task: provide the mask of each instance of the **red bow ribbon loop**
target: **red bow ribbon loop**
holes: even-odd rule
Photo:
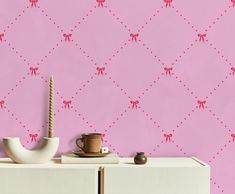
[[[199,32],[198,36],[199,38],[199,42],[205,42],[205,40],[206,34],[200,34]]]
[[[29,134],[30,139],[31,137],[31,142],[35,141],[36,143],[38,135],[39,134]]]
[[[2,43],[4,35],[2,32],[0,35],[0,40]]]
[[[137,42],[137,37],[140,35],[137,33],[131,33],[130,35],[132,43],[133,41]]]
[[[104,5],[105,0],[97,0],[98,6],[99,8],[100,6],[103,7]]]
[[[31,7],[34,7],[32,6],[36,7],[36,5],[38,1],[39,0],[29,0],[31,4]]]
[[[235,142],[235,134],[231,134],[232,139],[233,137],[233,142]]]
[[[198,100],[197,102],[199,105],[199,110],[200,108],[204,109],[205,108],[206,100],[202,101]]]
[[[132,105],[132,109],[136,108],[137,110],[139,102],[138,100],[134,101],[130,101],[130,102]]]
[[[169,7],[167,6],[171,7],[171,4],[173,0],[164,0],[165,4],[166,2],[166,7]]]
[[[235,67],[231,67],[232,73],[234,76],[235,72]]]
[[[38,67],[31,67],[29,68],[31,72],[31,75],[37,75]]]
[[[72,34],[63,34],[64,38],[65,38],[65,42],[70,42],[72,40],[70,39],[72,36]]]
[[[65,100],[63,101],[64,107],[65,108],[70,108],[70,106],[72,102],[71,100],[67,101]]]
[[[166,140],[167,143],[168,141],[171,142],[172,134],[164,134],[164,136]]]
[[[98,75],[104,75],[105,67],[97,67],[96,69],[98,73]]]
[[[232,4],[233,2],[233,7],[235,7],[235,0],[231,0]]]
[[[4,104],[5,102],[6,101],[2,100],[0,102],[0,107],[3,108],[4,108]]]
[[[174,69],[172,67],[168,68],[166,66],[164,69],[165,71],[166,76],[167,75],[171,75],[171,71]]]

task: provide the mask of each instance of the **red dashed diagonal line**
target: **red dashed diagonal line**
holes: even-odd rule
[[[183,119],[184,120],[182,120],[177,124],[176,128],[177,128],[181,127],[184,123],[186,121],[197,111],[194,109],[193,109],[188,113],[187,114]]]
[[[212,117],[216,119],[218,123],[219,122],[222,126],[222,128],[223,126],[225,130],[226,129],[230,134],[232,132],[229,126],[218,116],[214,113],[212,109],[209,108],[207,109],[208,111],[212,116]]]
[[[48,77],[42,76],[40,77],[41,79],[42,80],[46,83],[48,83]]]
[[[104,142],[108,145],[107,146],[112,150],[112,152],[116,153],[121,157],[122,157],[121,153],[116,149],[114,145],[111,144],[107,139],[106,137]]]
[[[125,50],[125,46],[126,48],[129,42],[125,42],[124,44],[113,53],[111,57],[108,58],[108,62],[103,63],[107,66],[109,61],[109,64],[119,53],[120,55],[120,53],[124,48]]]
[[[77,22],[76,23],[72,29],[70,31],[72,32],[76,29],[83,23],[84,23],[89,16],[93,13],[96,8],[96,6],[93,7],[93,8],[88,11],[85,15],[85,16],[82,17],[81,20],[80,20]]]
[[[177,9],[175,9],[175,13],[182,18],[183,18],[183,19],[187,25],[189,25],[197,34],[198,32],[198,31],[195,27],[182,13]]]
[[[190,43],[190,45],[185,49],[181,55],[177,56],[178,57],[174,60],[176,64],[181,58],[182,60],[182,57],[186,55],[186,53],[187,55],[191,48],[192,49],[193,48],[195,44],[194,45],[195,40],[194,42]]]
[[[214,26],[217,24],[215,23],[217,23],[221,20],[223,16],[227,14],[231,8],[234,8],[231,6],[229,6],[223,10],[221,14],[217,17],[216,17],[212,23],[213,24],[211,24],[206,28],[208,29],[205,29],[206,32]]]
[[[210,91],[208,96],[206,96],[206,99],[208,99],[210,95],[211,96],[225,83],[228,79],[230,75],[231,77],[230,73],[229,75],[227,75],[213,88],[214,89]]]
[[[19,56],[19,60],[20,59],[26,64],[29,66],[30,66],[30,62],[15,48],[12,44],[5,39],[4,39],[3,43],[4,42],[10,49],[18,58]]]
[[[25,79],[26,81],[26,76],[28,75],[21,77],[16,83],[14,86],[14,87],[11,88],[4,97],[4,99],[8,99],[6,98],[9,97],[12,93],[13,92],[14,92],[16,88],[20,86],[24,81]]]
[[[28,7],[27,7],[26,7],[21,11],[20,12],[14,19],[14,20],[10,22],[10,24],[5,27],[7,28],[3,30],[4,33],[8,31],[6,30],[9,30],[13,24],[14,25],[20,18],[21,17],[25,14],[27,8],[28,10]]]
[[[95,130],[95,129],[94,125],[89,122],[78,110],[77,108],[73,108],[73,110],[76,116],[77,115],[90,129]]]
[[[210,180],[213,185],[219,190],[220,190],[220,192],[224,193],[224,189],[222,188],[221,187],[218,183],[217,183],[211,178]]]
[[[109,14],[111,14],[112,17],[118,22],[119,22],[130,34],[131,30],[127,25],[127,24],[124,23],[119,16],[116,16],[118,15],[111,10],[111,9],[106,6],[103,7],[107,9]]]
[[[61,94],[58,89],[55,89],[55,93],[61,101],[62,103],[63,99],[65,99]],[[60,112],[61,108],[61,106],[60,106],[59,106],[56,111],[56,114]],[[58,104],[60,105],[60,103]]]
[[[157,153],[158,148],[159,150],[160,144],[157,144],[149,153],[148,151],[148,155],[152,156],[153,155],[155,154],[153,153]]]
[[[179,151],[183,153],[184,155],[188,155],[187,154],[179,144],[178,144],[174,141],[173,143]]]
[[[156,126],[159,130],[161,127],[158,121],[157,121],[151,116],[150,115],[150,114],[146,112],[143,108],[140,108],[141,114],[142,112],[145,116],[145,118],[146,116],[148,120],[154,124],[154,126]]]
[[[231,143],[235,143],[233,141],[229,140],[223,145],[222,145],[220,149],[216,151],[217,152],[213,155],[209,161],[209,163],[213,163],[218,157],[222,157],[223,152],[229,147],[230,144],[231,146]]]
[[[39,6],[36,8],[40,9],[40,10],[43,15],[44,16],[54,25],[55,25],[58,30],[62,33],[64,32],[64,31],[59,24],[57,24],[53,18],[49,16],[49,14],[43,9]]]
[[[122,117],[127,114],[128,111],[131,111],[127,109],[129,108],[125,108],[123,112],[122,110],[122,113],[121,113],[117,116],[115,120],[113,120],[109,125],[108,123],[108,127],[105,129],[105,133],[108,133],[113,126],[115,126]]]
[[[79,48],[80,52],[88,59],[89,59],[90,63],[91,62],[96,66],[99,64],[84,50],[82,47],[81,48],[79,43],[75,43],[75,46]]]
[[[140,29],[138,29],[139,34],[143,29],[144,29],[146,25],[153,21],[154,18],[159,15],[160,11],[161,10],[157,10],[156,12],[151,15],[151,17],[149,17],[147,21],[142,25],[141,25]]]
[[[225,57],[222,53],[217,47],[212,44],[214,43],[208,42],[210,47],[211,47],[222,60],[229,65],[232,66],[232,63],[228,60],[229,59]]]
[[[8,107],[7,110],[7,114],[8,112],[10,116],[16,121],[18,125],[24,129],[29,128],[25,126],[27,125],[17,117],[15,113],[13,113]]]
[[[157,76],[156,79],[153,80],[148,86],[148,87],[143,90],[142,91],[140,95],[137,97],[140,99],[144,97],[146,93],[150,91],[157,83],[161,78],[159,77],[161,76]]]
[[[196,93],[192,91],[186,84],[187,83],[185,83],[176,75],[174,75],[173,78],[175,78],[177,82],[185,88],[187,92],[189,92],[190,95],[194,96],[195,99],[199,98],[194,94]]]
[[[50,57],[56,49],[57,47],[58,49],[61,43],[61,41],[57,43],[56,44],[54,47],[51,47],[53,48],[49,50],[47,54],[43,56],[44,57],[40,59],[40,63],[36,63],[39,65],[41,65],[39,64],[44,62],[44,60],[48,59],[49,55]]]
[[[150,48],[145,44],[147,43],[143,43],[143,41],[141,45],[155,58],[157,62],[162,63],[160,64],[164,65],[164,63],[160,58],[160,57],[155,54],[154,53],[151,49],[152,48]]]
[[[121,85],[116,82],[118,81],[116,81],[110,76],[108,75],[110,74],[107,74],[108,78],[108,80],[110,80],[112,84],[122,92],[122,94],[123,94],[129,98],[130,100],[131,98],[129,94],[128,96],[128,92],[120,86]]]
[[[95,73],[94,75],[90,77],[87,81],[80,86],[79,89],[76,89],[75,93],[71,98],[71,99],[75,98],[73,97],[76,96],[84,90],[88,85],[89,84],[94,80]]]

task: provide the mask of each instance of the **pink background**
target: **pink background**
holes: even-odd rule
[[[235,172],[235,129],[235,56],[234,51],[235,35],[235,13],[234,0],[172,0],[150,0],[146,1],[126,0],[121,1],[113,0],[85,0],[41,0],[37,2],[10,0],[0,0],[0,122],[0,136],[19,136],[25,147],[31,148],[40,143],[40,137],[46,134],[48,106],[48,77],[54,74],[55,82],[55,133],[62,139],[58,154],[76,149],[74,141],[81,133],[97,131],[104,133],[104,144],[122,156],[131,156],[137,151],[144,151],[149,156],[196,156],[210,164],[212,168],[212,194],[234,194]],[[1,157],[5,155],[1,149]]]

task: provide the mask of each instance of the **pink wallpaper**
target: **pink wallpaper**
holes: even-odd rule
[[[132,155],[137,151],[145,151],[148,156],[196,156],[210,164],[212,168],[212,194],[234,194],[235,172],[235,119],[235,56],[234,51],[235,35],[235,0],[150,0],[146,1],[126,0],[70,0],[29,0],[0,0],[0,111],[0,136],[19,136],[25,147],[31,148],[40,143],[40,137],[45,135],[47,129],[48,95],[48,76],[55,75],[55,133],[62,139],[58,154],[76,149],[74,141],[80,133],[98,131],[104,133],[104,143],[120,155]],[[1,155],[4,155],[1,147]]]

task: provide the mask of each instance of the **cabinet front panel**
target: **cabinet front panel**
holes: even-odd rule
[[[82,169],[71,168],[65,169],[67,168],[58,169],[60,168],[47,168],[43,169],[27,168],[26,169],[20,168],[11,168],[7,169],[0,169],[0,193],[3,194],[98,194],[98,173],[97,169],[91,168],[80,168]]]
[[[117,168],[111,167],[105,167],[104,170],[104,194],[210,194],[210,171],[208,167],[196,167],[192,168],[188,167],[181,168],[167,167],[163,168],[151,167],[133,167],[135,168],[121,167]]]

